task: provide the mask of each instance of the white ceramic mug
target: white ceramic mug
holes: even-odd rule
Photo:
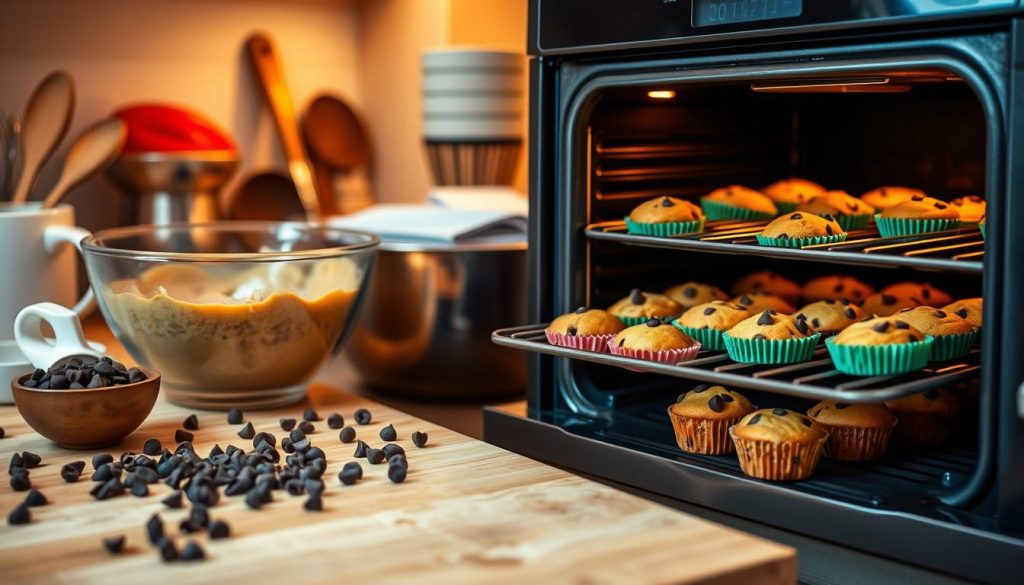
[[[91,233],[75,225],[74,209],[66,204],[44,210],[38,201],[18,204],[0,203],[0,339],[11,339],[16,314],[25,306],[44,301],[70,306],[79,317],[86,317],[95,307],[95,298],[90,287],[81,299],[77,299],[78,291],[77,267],[74,249],[80,250],[80,241]]]

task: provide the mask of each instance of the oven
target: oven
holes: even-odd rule
[[[665,502],[795,544],[801,549],[802,577],[811,580],[845,564],[854,582],[952,578],[1019,583],[1024,571],[1024,240],[1014,227],[1024,220],[1024,9],[1014,1],[875,0],[836,2],[805,0],[537,0],[531,1],[530,322],[494,332],[493,342],[531,352],[526,416],[490,408],[485,415],[485,436],[491,442]],[[984,297],[984,323],[978,344],[966,357],[899,376],[854,377],[836,373],[823,346],[810,361],[785,367],[735,364],[721,351],[703,351],[690,363],[660,364],[556,347],[546,343],[543,329],[552,318],[581,306],[605,308],[635,288],[656,291],[690,280],[726,287],[756,270],[772,270],[800,283],[824,274],[848,274],[879,288],[900,281],[927,282],[957,298]],[[955,430],[939,448],[893,447],[883,459],[862,464],[823,459],[811,479],[779,484],[744,476],[734,456],[690,455],[679,450],[665,411],[679,393],[699,383],[715,383],[744,392],[755,404],[804,411],[820,399],[879,403],[940,387],[957,393],[962,403]],[[710,222],[700,235],[665,238],[627,234],[622,217],[640,202],[663,194],[693,200],[722,185],[762,186],[789,175],[802,177],[857,195],[883,185],[909,185],[944,200],[979,193],[987,200],[986,235],[973,226],[907,238],[882,239],[873,226],[854,232],[841,244],[796,249],[758,247],[754,238],[761,223],[738,221]]]

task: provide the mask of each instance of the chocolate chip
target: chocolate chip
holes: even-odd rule
[[[356,446],[353,457],[361,458],[366,457],[366,453],[368,448],[367,444],[361,440],[358,440]]]
[[[306,421],[319,421],[320,418],[317,412],[312,408],[307,408],[304,412],[302,418]]]
[[[815,317],[816,318],[813,318],[811,322],[812,324],[815,328],[819,328],[820,326],[820,322],[819,318]]]
[[[365,425],[370,424],[372,419],[372,415],[370,411],[364,408],[360,408],[355,412],[354,416],[357,423],[361,425]]]
[[[190,414],[183,422],[183,428],[187,430],[194,431],[199,429],[199,424],[197,416],[194,414]]]
[[[148,486],[145,482],[136,480],[131,485],[131,494],[136,497],[145,497],[149,495],[149,490]]]
[[[739,303],[742,305],[748,306],[754,303],[753,302],[752,300],[748,295],[744,294],[739,300]]]
[[[365,454],[368,462],[375,465],[380,463],[384,461],[384,455],[382,450],[368,447]]]
[[[60,472],[61,477],[65,482],[72,483],[78,480],[85,467],[85,461],[75,461],[70,463],[63,465]]]
[[[723,412],[725,407],[720,395],[716,394],[708,400],[708,405],[710,409],[714,412],[719,413]]]
[[[756,333],[752,338],[752,339],[757,340],[766,340],[767,336],[761,333]]]
[[[25,502],[29,507],[36,507],[48,505],[48,501],[44,495],[37,489],[32,489],[26,497]]]
[[[143,447],[143,453],[150,456],[156,456],[161,452],[162,446],[161,442],[155,438],[151,438],[146,440]]]
[[[567,326],[566,334],[569,336],[576,336],[578,331],[577,327],[575,326],[569,326],[568,328]]]
[[[303,508],[308,511],[322,511],[323,507],[322,498],[320,494],[311,494],[307,499],[303,505]]]
[[[205,553],[201,546],[196,542],[190,540],[186,545],[182,552],[181,557],[182,561],[199,561],[205,559]]]
[[[227,422],[232,425],[239,424],[243,422],[244,418],[243,414],[241,410],[237,408],[231,408],[228,413],[227,418]]]
[[[774,325],[775,321],[772,315],[769,310],[765,310],[757,320],[757,324],[760,326],[767,326]]]
[[[806,335],[810,334],[810,328],[807,323],[806,318],[797,318],[795,321],[795,325],[797,329],[801,334]]]
[[[828,299],[823,299],[824,304],[833,305],[836,303],[836,300],[830,298]],[[835,288],[839,289],[834,292],[841,292],[843,286],[844,285],[840,284]]]
[[[784,416],[789,412],[785,409],[781,408],[774,408],[771,413],[777,416]]]
[[[117,554],[122,552],[126,540],[124,535],[118,535],[120,536],[103,538],[102,543],[103,548],[110,554]]]
[[[146,523],[147,538],[152,545],[158,545],[165,535],[163,523],[158,514],[153,514]]]
[[[15,491],[26,491],[31,488],[31,483],[28,471],[23,469],[18,468],[13,470],[10,479],[10,487]]]
[[[967,309],[961,309],[957,311],[956,310],[956,314],[962,318],[967,318],[968,314],[968,313]]]
[[[176,490],[161,500],[161,503],[166,507],[170,509],[180,509],[182,506],[182,493],[180,490]]]
[[[327,417],[327,424],[329,428],[335,430],[340,429],[345,426],[344,423],[344,419],[339,413],[333,413]]]
[[[794,220],[798,220],[803,218],[802,214],[798,213],[793,213],[790,217],[790,219]]]
[[[664,197],[661,203],[662,207],[666,207],[666,208],[675,206],[675,203],[668,197]]]
[[[716,308],[712,307],[707,307],[703,312],[704,316],[709,316],[716,312]]]
[[[343,427],[339,433],[339,440],[343,443],[351,443],[355,439],[356,435],[356,431],[351,427]]]
[[[428,434],[424,432],[416,431],[411,434],[412,441],[417,448],[423,448],[427,444],[428,438]]]
[[[812,426],[812,422],[809,418],[805,417],[802,417],[801,421],[806,427],[810,427]]]
[[[889,322],[885,321],[881,321],[872,326],[874,331],[879,333],[883,333],[887,331],[889,327]]]
[[[938,318],[944,318],[948,315],[942,310],[937,310],[934,312],[934,316]]]
[[[389,467],[392,466],[397,466],[408,467],[408,460],[404,454],[399,453],[393,455],[387,459]]]
[[[102,466],[107,464],[113,462],[113,455],[106,453],[102,453],[94,456],[91,461],[94,470],[98,470]]]
[[[296,423],[296,419],[290,418],[279,418],[279,425],[282,430],[288,432],[295,428]]]
[[[656,318],[650,318],[646,323],[647,327],[655,328],[663,325],[663,323],[660,319]]]
[[[389,466],[388,471],[388,478],[393,483],[403,483],[406,479],[408,471],[406,467],[400,466]]]
[[[251,439],[255,436],[255,431],[251,421],[248,421],[242,429],[238,431],[237,436],[244,439]]]
[[[688,298],[694,298],[697,296],[698,292],[696,288],[691,286],[692,287],[686,287],[683,291],[683,295]]]
[[[913,195],[910,200],[917,202],[922,201],[926,198],[922,195],[917,194],[919,195]]]
[[[859,208],[859,203],[858,203],[854,201],[848,201],[846,204],[849,211],[854,212],[856,212]]]
[[[788,239],[791,237],[786,233],[781,233],[777,235],[776,238],[781,240]]]
[[[847,307],[849,308],[845,309],[844,313],[848,318],[853,319],[856,317],[856,311],[851,307]]]
[[[762,414],[756,414],[747,422],[748,426],[758,424],[761,419]]]
[[[926,400],[933,401],[939,397],[939,393],[938,389],[932,389],[925,392],[923,396]]]
[[[184,430],[179,429],[175,431],[174,439],[178,443],[191,442],[194,438],[193,434]]]
[[[646,300],[646,296],[638,289],[632,289],[630,293],[630,299],[632,304],[636,305],[640,305],[644,304]]]
[[[32,469],[36,467],[41,463],[42,459],[40,456],[28,451],[23,451],[21,455],[22,461],[22,466],[26,469]]]
[[[623,347],[625,342],[625,338],[623,338],[619,340],[618,345],[619,347]]]
[[[8,516],[8,525],[21,525],[28,524],[31,520],[31,514],[28,507],[24,502],[13,509]]]
[[[397,433],[393,425],[390,424],[381,429],[379,434],[380,438],[385,441],[393,441],[397,439]]]
[[[345,485],[351,485],[363,477],[363,471],[361,465],[357,462],[347,462],[343,467],[342,471],[338,475],[339,481]]]
[[[935,204],[934,202],[934,207],[941,210],[945,209],[949,206],[945,203],[941,202],[936,202]]]
[[[883,294],[881,298],[883,304],[887,305],[891,305],[897,302],[897,298],[891,295]]]
[[[831,225],[829,224],[827,225],[826,226],[826,231],[827,235],[833,235],[834,231]]]
[[[905,330],[910,329],[910,324],[904,321],[898,320],[897,319],[894,323],[896,329],[898,329]]]
[[[210,525],[208,531],[209,538],[214,540],[227,538],[230,537],[231,531],[230,525],[226,522],[222,520],[214,520]]]
[[[315,427],[311,422],[307,420],[303,420],[298,423],[298,429],[302,431],[303,433],[307,434],[311,434],[315,431]]]
[[[582,306],[578,308],[575,311],[576,314],[581,314],[585,313],[589,310],[586,306]]]
[[[973,202],[978,203],[982,202],[982,198],[978,196],[969,196],[968,199]]]

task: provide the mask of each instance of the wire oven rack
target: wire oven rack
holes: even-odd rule
[[[556,346],[548,343],[544,331],[547,325],[537,324],[496,330],[492,335],[492,341],[499,345],[539,353],[626,368],[636,371],[660,374],[717,384],[771,392],[816,400],[838,400],[846,402],[881,402],[978,377],[980,370],[980,350],[975,348],[965,357],[955,361],[932,364],[920,371],[894,376],[859,377],[842,374],[835,369],[824,347],[817,348],[811,360],[795,364],[779,365],[746,364],[732,361],[724,351],[701,351],[695,359],[675,364],[659,363]]]
[[[849,232],[847,240],[839,243],[790,248],[758,246],[756,238],[768,221],[729,221],[708,222],[704,232],[671,237],[659,237],[628,234],[623,221],[602,222],[588,225],[584,232],[588,238],[641,246],[740,255],[755,253],[759,256],[823,261],[831,263],[876,266],[902,267],[981,274],[983,268],[984,242],[979,229],[973,226],[965,226],[955,230],[905,237],[882,238],[873,226]]]

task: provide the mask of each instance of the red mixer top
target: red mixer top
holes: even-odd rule
[[[136,104],[119,109],[114,114],[126,123],[127,135],[123,150],[125,154],[149,152],[217,151],[225,150],[234,151],[236,147],[232,139],[212,122],[198,113],[174,106],[159,104]]]

